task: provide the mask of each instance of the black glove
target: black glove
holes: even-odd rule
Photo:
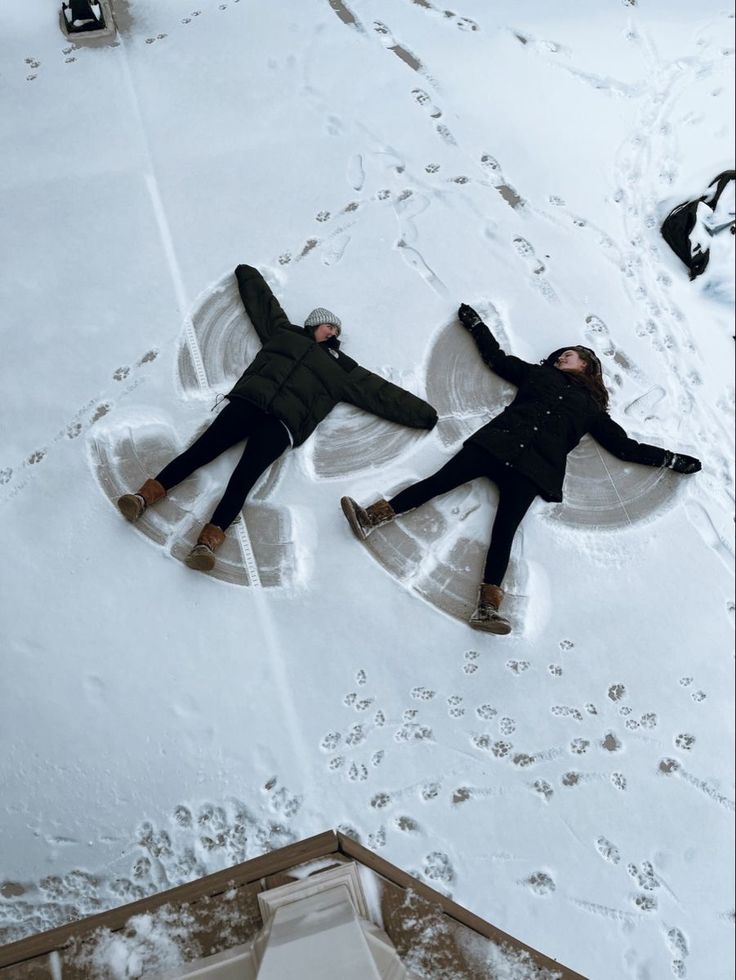
[[[472,331],[475,327],[483,322],[480,316],[473,308],[463,302],[458,309],[458,318],[465,329]]]
[[[672,452],[667,450],[665,456],[664,466],[680,473],[687,474],[691,474],[700,471],[702,467],[700,460],[694,457],[684,454]]]

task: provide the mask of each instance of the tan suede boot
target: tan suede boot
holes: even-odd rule
[[[196,570],[209,571],[215,566],[215,552],[224,541],[226,534],[217,526],[208,522],[202,530],[194,546],[185,560],[188,567]]]
[[[359,540],[365,540],[372,531],[381,526],[392,521],[396,515],[389,503],[382,498],[366,508],[361,508],[351,497],[342,497],[340,503],[344,514],[347,519],[352,531]]]
[[[482,583],[479,587],[476,607],[469,620],[469,624],[472,628],[500,635],[505,635],[511,632],[511,625],[507,619],[500,615],[498,611],[504,596],[503,590],[498,586],[492,584]]]
[[[154,479],[147,479],[136,493],[123,495],[117,500],[117,505],[122,514],[128,521],[133,522],[137,520],[149,506],[153,505],[166,496],[166,490],[160,482]]]

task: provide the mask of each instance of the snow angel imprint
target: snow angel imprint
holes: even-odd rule
[[[588,431],[605,449],[623,460],[655,467],[668,467],[681,473],[694,473],[701,469],[699,459],[635,441],[608,415],[608,394],[603,381],[600,361],[594,351],[586,347],[573,346],[556,350],[537,366],[502,351],[495,337],[473,309],[465,304],[459,307],[459,319],[470,334],[487,366],[519,389],[512,403],[464,442],[462,449],[433,475],[406,488],[388,501],[382,499],[363,509],[351,497],[342,497],[341,506],[353,532],[362,541],[376,528],[440,495],[476,478],[485,477],[498,484],[499,501],[476,605],[468,623],[474,628],[497,634],[509,634],[512,624],[498,611],[503,597],[502,582],[507,569],[514,535],[529,507],[538,495],[549,502],[561,502],[567,456]]]
[[[341,320],[323,306],[311,311],[303,326],[292,325],[259,271],[244,264],[234,270],[241,298],[263,346],[226,397],[228,402],[213,422],[188,449],[166,465],[155,477],[147,479],[137,492],[121,496],[117,505],[128,521],[136,521],[146,509],[165,497],[168,491],[235,444],[247,439],[244,451],[215,510],[186,559],[188,567],[208,571],[215,565],[215,552],[225,539],[225,533],[242,508],[247,496],[263,472],[289,448],[301,445],[340,400],[393,422],[420,429],[432,429],[437,422],[437,412],[423,400],[362,367],[340,350]]]

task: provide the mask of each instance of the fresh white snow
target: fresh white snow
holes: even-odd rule
[[[464,0],[450,13],[435,0],[202,0],[191,11],[178,0],[118,1],[118,44],[69,45],[47,0],[27,0],[3,11],[0,215],[3,225],[0,494],[3,517],[0,882],[0,938],[3,942],[165,888],[331,827],[342,829],[518,938],[595,980],[733,976],[733,417],[733,236],[713,238],[710,268],[694,283],[657,231],[665,214],[734,163],[733,6],[716,0],[565,0],[561,3]],[[411,571],[356,543],[337,506],[346,492],[362,501],[433,472],[498,401],[502,387],[473,359],[447,360],[467,339],[454,318],[459,302],[474,304],[494,323],[508,350],[534,361],[563,344],[588,343],[602,355],[615,416],[635,437],[702,457],[703,472],[687,478],[614,466],[606,492],[627,486],[623,523],[592,527],[584,481],[571,487],[579,514],[535,502],[515,543],[509,584],[515,632],[505,639],[476,633],[443,608],[433,569],[468,576],[456,547],[462,534],[480,547],[490,529],[492,492],[477,484],[438,501],[432,522],[415,533]],[[423,436],[342,407],[256,489],[247,520],[229,534],[228,581],[191,572],[178,559],[235,464],[234,452],[191,479],[143,531],[126,524],[111,502],[132,466],[160,463],[186,444],[258,346],[229,279],[239,261],[261,268],[294,323],[320,304],[341,316],[346,353],[443,407],[437,431]],[[583,444],[570,469],[587,465]]]

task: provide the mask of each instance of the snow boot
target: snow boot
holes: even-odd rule
[[[479,587],[476,607],[469,620],[469,624],[472,628],[500,635],[505,635],[511,632],[511,625],[507,619],[500,615],[499,610],[504,594],[502,589],[498,586],[490,584],[482,583]]]
[[[185,562],[189,568],[196,570],[207,571],[212,569],[215,564],[215,552],[225,539],[225,532],[216,525],[209,523],[202,530],[195,545],[186,558]]]
[[[362,508],[351,498],[346,496],[340,499],[341,507],[355,536],[360,540],[365,540],[372,531],[381,526],[392,521],[397,516],[388,502],[381,499],[366,508]]]
[[[149,506],[153,505],[166,496],[166,490],[160,482],[154,479],[147,479],[136,493],[123,495],[117,500],[117,505],[122,514],[128,521],[133,522],[137,520]]]

